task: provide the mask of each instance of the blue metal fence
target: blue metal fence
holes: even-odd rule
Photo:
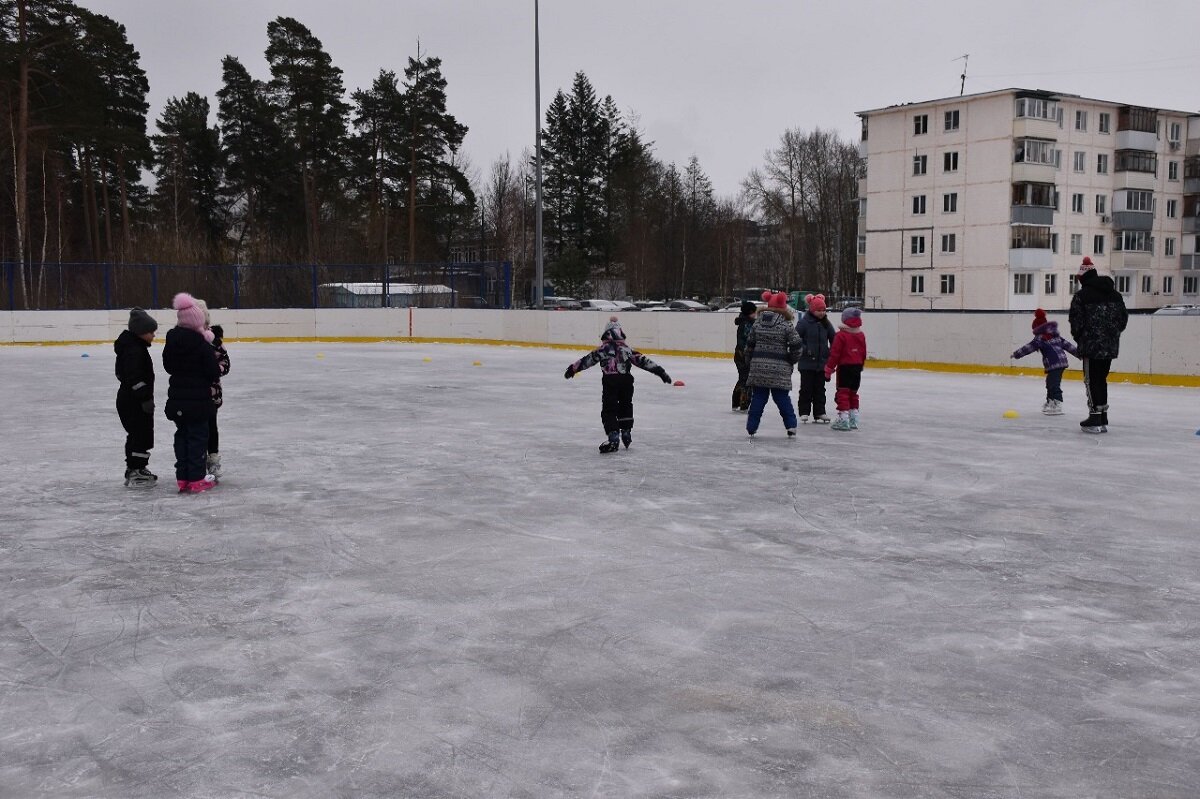
[[[211,307],[238,308],[406,307],[512,308],[512,266],[510,262],[404,264],[397,265],[363,264],[180,265],[166,264],[56,263],[24,265],[7,262],[3,266],[5,306],[10,310],[101,310],[139,306],[154,308],[166,307],[176,292],[187,291],[205,299]]]

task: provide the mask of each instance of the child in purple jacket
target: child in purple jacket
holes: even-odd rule
[[[1032,327],[1034,337],[1030,342],[1013,352],[1011,358],[1018,359],[1037,350],[1041,351],[1046,377],[1046,388],[1047,396],[1042,412],[1047,415],[1063,415],[1062,405],[1063,397],[1061,386],[1062,375],[1068,365],[1067,352],[1079,358],[1075,345],[1059,336],[1057,322],[1048,321],[1044,310],[1039,308],[1035,312]]]

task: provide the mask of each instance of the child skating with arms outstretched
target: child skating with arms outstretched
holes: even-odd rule
[[[1047,320],[1046,312],[1040,308],[1035,311],[1032,327],[1034,337],[1030,342],[1014,351],[1010,357],[1019,359],[1037,350],[1042,356],[1045,373],[1046,399],[1041,412],[1047,415],[1062,415],[1063,396],[1061,386],[1062,376],[1068,364],[1067,352],[1079,358],[1075,345],[1060,336],[1056,322]]]
[[[607,440],[598,447],[601,453],[617,452],[622,442],[627,449],[632,441],[631,431],[634,421],[633,408],[634,378],[630,371],[632,365],[657,375],[665,383],[670,383],[671,379],[664,369],[646,356],[629,347],[617,317],[612,316],[601,335],[602,345],[567,367],[564,377],[570,379],[580,372],[596,364],[602,365],[602,405],[601,416]]]

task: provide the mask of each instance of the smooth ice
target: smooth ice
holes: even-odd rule
[[[771,406],[753,443],[728,404],[735,371],[730,361],[654,356],[684,388],[638,372],[632,449],[600,456],[599,370],[565,381],[562,369],[584,351],[442,345],[233,344],[220,421],[226,479],[206,496],[177,496],[172,486],[171,425],[159,416],[152,467],[163,483],[151,491],[125,490],[111,347],[0,348],[3,502],[0,506],[0,795],[7,797],[963,797],[1188,797],[1200,793],[1200,391],[1114,384],[1109,435],[1082,435],[1083,385],[1067,381],[1067,416],[1043,417],[1041,379],[866,369],[862,387],[863,429],[849,434],[809,425],[791,442]],[[167,389],[156,344],[160,409]]]

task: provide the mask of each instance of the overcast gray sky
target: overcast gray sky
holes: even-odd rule
[[[1047,89],[1164,108],[1200,111],[1200,4],[1193,0],[1006,0],[926,0],[922,2],[769,0],[541,0],[543,106],[582,69],[602,96],[610,93],[621,109],[633,113],[661,159],[682,164],[695,153],[720,194],[731,194],[787,127],[829,128],[856,142],[859,110],[958,94],[962,62],[953,59],[969,52],[967,93],[1016,86]],[[463,148],[481,174],[506,150],[515,157],[534,140],[532,0],[77,0],[125,24],[150,80],[151,128],[166,99],[193,90],[208,96],[214,107],[223,55],[237,55],[256,77],[266,79],[266,24],[280,14],[295,17],[314,31],[343,73],[347,92],[368,85],[382,67],[401,73],[419,38],[423,51],[442,58],[450,111],[470,129]]]

